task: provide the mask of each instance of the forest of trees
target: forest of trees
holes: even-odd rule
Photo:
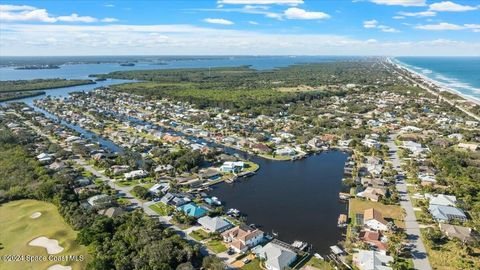
[[[22,91],[41,90],[55,88],[60,88],[65,87],[82,85],[91,84],[95,84],[95,82],[91,80],[69,80],[57,78],[53,79],[45,79],[23,80],[18,80],[0,81],[0,92],[15,92]]]
[[[199,108],[216,107],[255,114],[274,114],[282,111],[282,105],[289,103],[300,103],[333,95],[341,96],[345,95],[344,86],[348,84],[375,85],[379,83],[390,85],[395,81],[394,77],[375,61],[364,60],[353,62],[331,62],[297,65],[269,70],[259,71],[246,66],[226,68],[169,69],[157,70],[120,71],[96,76],[103,78],[132,79],[144,81],[111,86],[112,89],[141,95],[147,98],[169,98],[196,104]],[[288,91],[293,87],[304,86],[302,90]]]

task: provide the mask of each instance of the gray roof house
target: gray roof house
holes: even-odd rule
[[[358,250],[358,252],[353,255],[353,263],[361,270],[390,270],[393,269],[387,265],[393,261],[393,257],[385,255],[380,252],[375,251],[371,250]]]
[[[456,206],[457,201],[455,196],[449,195],[440,194],[432,196],[430,198],[429,204],[432,205],[454,206]]]
[[[265,260],[265,265],[268,270],[282,270],[287,267],[295,261],[297,257],[297,254],[291,250],[278,245],[274,243],[269,243],[261,248],[255,251],[256,255],[260,258]]]
[[[233,225],[224,219],[220,217],[215,217],[213,218],[208,216],[204,216],[204,217],[199,218],[197,222],[204,228],[208,231],[211,232],[222,232],[232,227]]]
[[[456,207],[440,205],[430,205],[429,210],[435,220],[442,222],[449,221],[454,219],[459,220],[466,220],[467,218],[464,212]]]

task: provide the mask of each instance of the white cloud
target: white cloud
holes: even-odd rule
[[[197,55],[230,55],[235,54],[242,55],[263,54],[292,55],[296,54],[307,55],[389,55],[393,52],[398,55],[479,55],[480,49],[480,42],[446,41],[431,40],[417,41],[396,41],[364,39],[358,39],[337,35],[306,34],[266,33],[202,27],[187,25],[104,25],[22,24],[4,24],[2,28],[2,41],[1,45],[2,55],[108,55],[117,54],[130,55],[134,54]]]
[[[103,19],[100,21],[109,23],[114,22],[118,22],[118,19],[109,17],[107,17]]]
[[[115,7],[115,5],[113,4],[106,4],[103,6],[111,8]]]
[[[289,19],[306,20],[323,19],[327,19],[331,16],[323,12],[306,11],[306,10],[294,7],[286,9],[284,12],[285,17]]]
[[[478,5],[477,7],[465,5],[456,4],[456,3],[449,1],[442,1],[444,2],[434,3],[429,6],[429,9],[433,11],[443,11],[458,12],[469,11],[478,9]]]
[[[429,11],[415,12],[399,12],[397,13],[403,16],[412,17],[431,17],[436,16],[436,12],[428,10]]]
[[[229,25],[233,25],[234,23],[232,21],[224,19],[218,18],[208,18],[204,19],[205,22],[213,24]]]
[[[254,25],[258,25],[259,23],[255,21],[248,21],[249,24]]]
[[[282,5],[297,5],[302,4],[305,2],[302,0],[219,0],[218,3],[221,4],[244,4],[249,5],[254,4],[267,5],[271,4]]]
[[[395,33],[400,32],[396,29],[385,25],[379,25],[377,28],[381,30],[383,32],[391,33]]]
[[[401,19],[405,19],[405,17],[403,16],[394,16],[391,18],[395,19],[399,19],[397,20]]]
[[[448,23],[443,22],[441,23],[435,24],[421,25],[415,26],[416,29],[427,30],[435,31],[452,30],[462,30],[466,28],[464,26]]]
[[[20,11],[31,10],[35,10],[36,8],[32,6],[22,5],[0,5],[0,11]]]
[[[35,7],[23,5],[0,5],[0,21],[8,22],[15,21],[32,21],[53,23],[58,22],[80,22],[87,23],[98,22],[99,19],[89,16],[80,16],[74,12],[70,15],[66,15],[55,17],[50,15],[46,9],[40,9]],[[113,22],[117,20],[114,18],[105,18],[99,21],[106,22]]]
[[[363,27],[369,29],[374,29],[372,28],[379,29],[383,32],[392,33],[400,32],[396,29],[385,25],[379,25],[379,23],[378,21],[373,19],[374,20],[368,20],[363,22]]]
[[[363,24],[364,28],[376,28],[378,24],[378,21],[376,20],[367,20],[369,21],[364,21]]]
[[[82,22],[89,23],[98,21],[97,19],[90,16],[79,16],[78,14],[74,13],[68,16],[60,16],[55,18],[59,21],[66,22]]]
[[[390,5],[409,6],[425,6],[426,4],[426,0],[369,0],[372,2],[377,4],[386,5]]]

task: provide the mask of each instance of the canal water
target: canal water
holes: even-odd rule
[[[329,151],[318,155],[314,155],[302,160],[293,162],[289,161],[273,161],[255,157],[250,160],[260,165],[260,169],[254,177],[248,178],[243,178],[231,184],[225,183],[214,186],[210,194],[219,198],[227,209],[236,208],[246,215],[247,224],[253,223],[266,232],[271,234],[276,232],[280,240],[291,243],[295,240],[301,240],[313,245],[313,250],[322,254],[329,254],[329,246],[334,245],[341,239],[342,230],[337,227],[337,219],[340,213],[347,213],[346,205],[339,202],[338,195],[342,188],[341,181],[347,154],[339,151]]]
[[[331,151],[309,157],[295,162],[285,161],[273,161],[249,155],[231,148],[225,148],[228,153],[236,153],[260,165],[260,169],[255,176],[248,178],[243,178],[232,184],[223,183],[215,186],[210,194],[219,198],[226,208],[236,208],[246,215],[248,224],[253,223],[266,232],[278,234],[279,239],[290,243],[296,240],[304,241],[313,245],[313,250],[322,254],[329,254],[329,246],[336,244],[342,237],[342,230],[337,227],[337,218],[340,213],[346,213],[346,205],[339,202],[338,195],[342,188],[341,180],[343,176],[343,170],[347,155],[339,151]],[[293,58],[281,57],[250,58],[244,57],[239,59],[189,60],[167,62],[167,65],[152,65],[145,63],[139,63],[132,67],[121,67],[117,64],[108,63],[98,64],[62,65],[60,69],[46,70],[16,70],[10,67],[0,68],[0,80],[10,80],[44,78],[57,78],[75,79],[88,78],[88,75],[128,69],[157,69],[187,67],[205,67],[251,65],[258,69],[266,69],[290,65],[301,62],[310,62],[333,61],[334,58],[310,57]],[[76,91],[90,91],[98,87],[127,82],[126,80],[105,80],[93,85],[78,86],[46,90],[47,95],[58,97],[68,97],[68,93]],[[77,126],[62,121],[62,123],[74,129],[87,138],[97,141],[113,151],[121,151],[120,147],[106,139],[99,138],[89,131]],[[18,100],[14,102],[24,102],[52,118],[58,120],[55,116],[35,106],[32,101],[45,96],[38,96]]]

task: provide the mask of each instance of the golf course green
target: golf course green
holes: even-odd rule
[[[1,269],[7,270],[28,269],[42,270],[53,269],[63,269],[60,265],[69,266],[74,270],[80,269],[84,269],[89,258],[86,247],[78,244],[75,240],[77,233],[62,218],[53,204],[35,200],[20,200],[10,202],[0,205],[0,247]],[[47,251],[47,247],[42,247],[43,243],[49,243],[48,250],[50,254]]]

